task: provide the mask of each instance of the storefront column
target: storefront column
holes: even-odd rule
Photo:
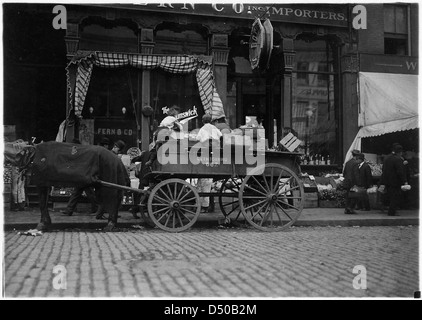
[[[227,119],[235,119],[235,110],[227,110],[226,102],[227,100],[227,70],[229,50],[228,43],[228,35],[224,34],[212,34],[212,41],[211,52],[213,57],[214,71],[214,75],[216,87],[218,93],[222,101]]]
[[[67,26],[65,38],[66,49],[66,53],[68,62],[74,57],[79,48],[79,43],[80,39],[79,34],[79,26],[77,23],[73,23],[67,22]],[[70,92],[74,93],[75,87],[77,67],[73,65],[69,68],[70,84]],[[76,137],[77,133],[75,129],[75,122],[70,127],[67,123],[65,141],[70,142]],[[66,90],[66,115],[69,115],[70,111],[73,109],[73,105],[71,105],[70,94],[68,90]]]
[[[281,91],[282,95],[281,104],[281,118],[281,125],[285,128],[291,128],[292,124],[292,117],[291,113],[292,107],[292,73],[294,62],[295,53],[293,50],[293,39],[282,38],[280,49],[282,53],[282,68]]]
[[[359,103],[359,98],[357,90],[358,82],[359,62],[357,54],[349,54],[341,56],[342,84],[342,108],[340,116],[340,120],[342,123],[342,128],[341,132],[343,137],[339,137],[343,143],[342,152],[343,157],[345,156],[359,129],[358,125]]]
[[[137,92],[141,92],[141,96],[136,105],[138,118],[140,116],[140,127],[137,128],[138,132],[140,131],[141,137],[140,136],[141,144],[140,149],[143,151],[148,149],[150,141],[150,124],[151,118],[146,116],[142,112],[142,107],[151,105],[150,88],[150,70],[142,70],[141,73],[140,78],[141,89]],[[140,41],[140,53],[145,54],[153,54],[154,47],[155,43],[153,41],[153,29],[148,29],[144,28],[141,30]]]

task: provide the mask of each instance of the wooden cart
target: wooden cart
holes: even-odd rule
[[[250,151],[243,149],[244,154],[241,159],[235,157],[239,150],[233,148],[231,152],[231,159],[227,159],[221,150],[220,155],[210,153],[198,163],[199,158],[191,158],[190,148],[177,152],[177,163],[165,163],[158,161],[153,165],[152,170],[147,176],[154,186],[149,189],[144,201],[141,205],[147,210],[148,216],[142,215],[148,222],[166,231],[175,232],[184,231],[193,225],[198,218],[201,210],[200,197],[211,196],[217,198],[222,212],[228,220],[236,221],[242,216],[253,226],[264,231],[279,231],[290,227],[298,218],[302,211],[304,203],[304,190],[299,176],[300,170],[298,153],[269,151]],[[207,193],[198,191],[193,180],[211,177],[215,181],[222,181],[220,191]],[[260,166],[255,163],[250,164],[246,161],[254,159],[250,156],[256,157],[261,156],[265,159]]]
[[[249,164],[245,161],[248,155],[243,155],[241,163],[236,163],[235,155],[237,151],[233,149],[231,162],[222,155],[209,154],[208,163],[204,158],[199,162],[189,157],[189,150],[177,151],[177,163],[162,164],[159,160],[155,162],[150,173],[146,175],[153,186],[147,191],[143,191],[126,187],[124,189],[145,194],[140,202],[142,218],[149,224],[171,232],[181,232],[191,227],[199,217],[201,209],[200,197],[211,196],[217,198],[222,212],[228,221],[236,221],[243,217],[250,224],[259,230],[268,231],[281,231],[293,225],[302,212],[304,203],[304,191],[302,183],[299,177],[300,169],[298,159],[301,154],[288,152],[264,151],[250,151],[249,156],[263,156],[265,160],[261,165]],[[221,181],[221,188],[216,192],[198,192],[194,179],[211,178],[215,181]],[[111,184],[107,185],[111,187],[118,187]]]

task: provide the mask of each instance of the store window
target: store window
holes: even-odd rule
[[[152,118],[153,122],[153,126],[157,126],[166,115],[167,109],[176,104],[180,109],[180,116],[185,119],[192,117],[192,119],[187,121],[188,129],[189,131],[202,126],[201,118],[204,112],[200,98],[199,91],[196,78],[195,73],[183,74],[175,74],[159,70],[154,70],[151,74],[151,105],[154,111]]]
[[[138,88],[140,88],[140,77],[138,77],[139,70],[134,68],[126,67],[113,69],[93,67],[93,70],[82,113],[83,120],[86,125],[91,124],[93,132],[93,141],[89,142],[96,144],[103,138],[106,137],[112,142],[119,140],[123,140],[126,144],[127,148],[137,146],[138,123],[139,117],[137,110]]]
[[[405,55],[409,55],[408,44],[408,13],[407,15],[408,7],[403,5],[384,4],[384,54]]]
[[[94,67],[82,114],[83,118],[116,118],[121,119],[130,118],[134,118],[134,104],[136,104],[138,83],[138,78],[137,76],[138,70],[133,68],[125,68],[111,69]]]
[[[337,78],[335,70],[336,62],[335,60],[337,47],[333,44],[324,39],[311,41],[303,39],[295,39],[296,63],[292,77],[292,128],[302,142],[301,147],[303,152],[310,158],[317,157],[326,159],[329,158],[331,164],[336,164],[340,163],[340,151],[338,137],[338,103],[336,99],[336,80]]]

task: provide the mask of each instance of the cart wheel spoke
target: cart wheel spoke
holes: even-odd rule
[[[243,178],[228,178],[223,181],[220,189],[219,202],[220,209],[222,213],[226,218],[230,217],[229,219],[234,222],[238,220],[241,216],[241,210],[239,204],[238,197],[241,185],[243,181]],[[227,198],[231,198],[228,202],[224,202]],[[229,197],[225,197],[224,194],[229,194]]]
[[[276,204],[281,210],[292,222],[293,219],[292,218],[286,211],[279,203],[276,203]]]
[[[160,190],[160,194],[161,194],[168,200],[164,200],[164,199],[160,197],[160,199],[161,199],[165,202],[170,202],[171,200],[167,194],[161,189],[158,189],[159,192]],[[155,197],[158,197],[158,195],[155,195]]]
[[[155,202],[154,205],[159,204],[167,205],[168,207],[168,202],[169,204],[170,200],[166,200],[162,198],[157,195],[155,195],[155,199],[161,201],[159,202]]]
[[[252,176],[252,180],[253,178],[255,182],[260,186],[266,196],[267,192],[268,194],[269,189],[268,188],[268,184],[266,189],[263,185],[262,187],[262,185],[256,178],[255,176]]]
[[[266,196],[267,194],[257,190],[249,185],[247,186],[246,187],[250,190],[252,190],[256,192],[257,193],[261,194],[262,196]]]

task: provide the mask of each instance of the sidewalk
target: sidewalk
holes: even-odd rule
[[[344,215],[344,208],[309,208],[303,210],[301,215],[294,225],[304,227],[327,226],[396,226],[419,225],[419,210],[399,210],[400,216],[388,216],[386,212],[382,213],[380,210],[364,211],[357,211],[357,215]],[[94,214],[80,212],[76,212],[73,216],[66,216],[57,211],[50,210],[50,215],[55,229],[77,228],[82,229],[98,229],[103,228],[107,224],[107,220],[96,220]],[[4,230],[24,230],[35,228],[40,219],[40,212],[38,208],[28,208],[24,211],[13,212],[6,207],[3,212],[3,216]],[[224,219],[223,215],[217,207],[215,213],[200,214],[193,228],[204,227],[217,227],[220,220]],[[127,211],[119,211],[118,227],[127,228],[137,225],[142,224],[143,219],[134,219],[131,213]]]

